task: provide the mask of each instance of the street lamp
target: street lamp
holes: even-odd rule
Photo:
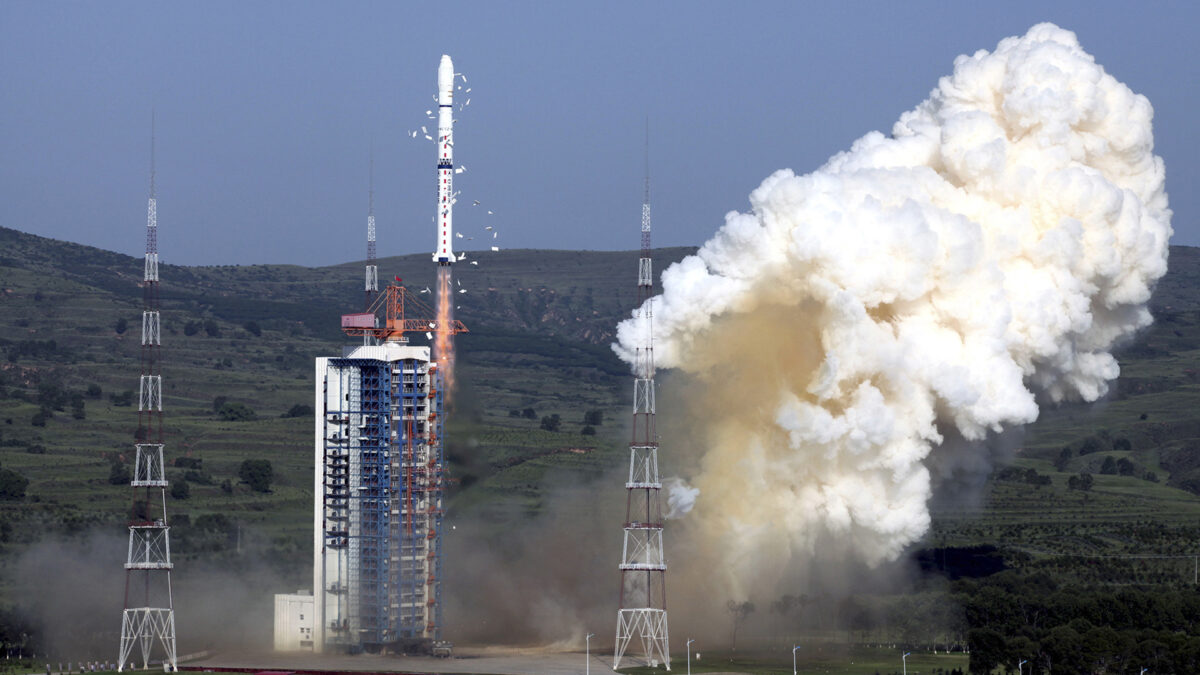
[[[596,635],[593,633],[588,633],[585,638],[585,671],[586,675],[590,675],[590,638]]]
[[[1023,664],[1028,662],[1028,660],[1021,660],[1018,665],[1019,675],[1023,674]]]
[[[687,675],[691,675],[690,666],[690,646],[695,640],[689,638],[686,643],[687,651]]]
[[[908,655],[911,655],[911,652],[907,652],[902,655],[902,661],[903,675],[906,675],[907,671],[906,670],[906,659]]]
[[[796,652],[800,647],[800,645],[795,645],[792,650],[793,660],[793,675],[797,675],[796,660]]]

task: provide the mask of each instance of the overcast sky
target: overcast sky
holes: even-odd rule
[[[643,123],[649,117],[655,245],[700,245],[721,225],[726,211],[746,209],[748,192],[776,168],[810,171],[870,129],[888,130],[899,115],[924,99],[958,54],[993,48],[997,41],[1047,19],[1076,32],[1101,65],[1154,104],[1157,151],[1165,160],[1177,243],[1200,245],[1196,185],[1200,172],[1197,102],[1200,67],[1195,3],[904,2],[690,2],[156,3],[0,2],[0,226],[138,255],[143,249],[152,108],[157,111],[160,248],[164,261],[183,264],[284,263],[323,265],[364,258],[369,148],[375,145],[378,236],[380,256],[433,250],[434,152],[430,142],[405,135],[428,121],[440,55],[448,52],[472,89],[470,106],[457,116],[455,161],[467,166],[454,224],[470,236],[494,225],[500,246],[572,249],[630,249],[638,246],[643,172]]]

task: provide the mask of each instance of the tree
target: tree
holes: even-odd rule
[[[1003,635],[996,631],[989,628],[977,628],[969,631],[967,637],[970,654],[969,669],[972,674],[990,674],[993,670],[1007,659],[1007,644]]]
[[[1127,458],[1122,458],[1116,461],[1116,466],[1119,474],[1123,476],[1131,476],[1135,474],[1136,466],[1132,461]]]
[[[197,334],[202,327],[201,323],[197,321],[188,321],[184,327],[184,334],[189,337]]]
[[[553,432],[557,432],[559,430],[561,423],[560,415],[556,414],[542,417],[541,422],[541,429]]]
[[[113,462],[110,468],[110,472],[108,482],[113,485],[117,485],[128,484],[131,480],[131,474],[128,467],[124,462]]]
[[[254,411],[243,403],[237,402],[230,402],[224,404],[218,412],[220,419],[227,421],[233,421],[237,422],[244,421],[251,421],[256,419],[256,415]]]
[[[247,321],[243,326],[243,328],[256,337],[260,337],[262,333],[261,329],[257,323],[253,321]]]
[[[212,409],[215,412],[219,412],[228,400],[226,396],[217,396],[213,398]]]
[[[745,621],[747,617],[755,611],[755,605],[750,601],[738,602],[731,600],[727,602],[727,612],[731,615],[732,621],[732,634],[731,649],[736,652],[736,637],[739,626]]]
[[[522,415],[524,418],[532,420],[537,419],[537,413],[532,407],[528,407],[523,410]]]
[[[102,388],[98,384],[94,383],[90,383],[86,389],[85,394],[88,398],[99,399],[102,395]]]
[[[120,317],[115,323],[114,328],[115,332],[119,335],[127,331],[128,324],[126,317]]]
[[[45,427],[48,419],[52,418],[52,413],[45,408],[43,408],[33,415],[30,422],[32,426],[41,427]]]
[[[25,491],[29,483],[28,479],[14,471],[6,469],[0,469],[0,500],[10,501],[23,499],[25,496]]]
[[[1117,474],[1117,466],[1116,462],[1112,456],[1106,456],[1100,469],[1100,473],[1103,475],[1113,475]]]
[[[190,496],[190,488],[189,483],[185,480],[181,481],[176,481],[171,484],[170,493],[173,499],[180,500],[187,500]]]
[[[1055,468],[1059,471],[1065,471],[1070,461],[1074,455],[1074,453],[1070,447],[1063,447],[1054,463]]]
[[[273,469],[270,461],[249,459],[243,461],[239,469],[238,476],[242,482],[247,483],[250,488],[257,492],[269,492],[271,482],[273,478]]]
[[[599,426],[603,424],[603,410],[589,410],[584,414],[583,424],[590,426]]]
[[[216,321],[212,319],[207,319],[204,324],[204,330],[209,337],[221,337],[221,331],[219,326]]]
[[[313,416],[314,412],[311,406],[303,404],[295,404],[288,411],[281,416],[286,418],[307,417]]]

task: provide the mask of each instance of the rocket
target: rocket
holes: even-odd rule
[[[436,246],[432,259],[440,265],[449,265],[457,261],[452,246],[453,238],[452,221],[453,199],[453,110],[454,70],[451,58],[447,55],[442,55],[438,70],[438,97],[437,178],[437,212],[435,216],[437,227],[437,237]]]

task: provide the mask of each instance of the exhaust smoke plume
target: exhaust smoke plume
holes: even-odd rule
[[[1079,45],[1073,33],[1044,23],[987,51],[959,57],[925,102],[900,117],[889,136],[872,131],[810,175],[778,170],[750,195],[751,211],[726,215],[726,223],[700,251],[662,273],[663,294],[654,300],[657,362],[711,386],[688,387],[690,412],[707,441],[690,482],[700,492],[683,529],[702,538],[688,545],[711,556],[734,598],[772,591],[792,560],[810,559],[817,541],[836,541],[872,566],[893,559],[928,530],[932,472],[941,458],[970,465],[942,442],[976,451],[984,437],[1038,418],[1038,401],[1097,400],[1119,373],[1111,348],[1152,322],[1146,305],[1155,282],[1164,274],[1171,228],[1162,161],[1153,154],[1151,103],[1106,73]],[[630,364],[644,328],[636,317],[619,324],[617,351]]]

